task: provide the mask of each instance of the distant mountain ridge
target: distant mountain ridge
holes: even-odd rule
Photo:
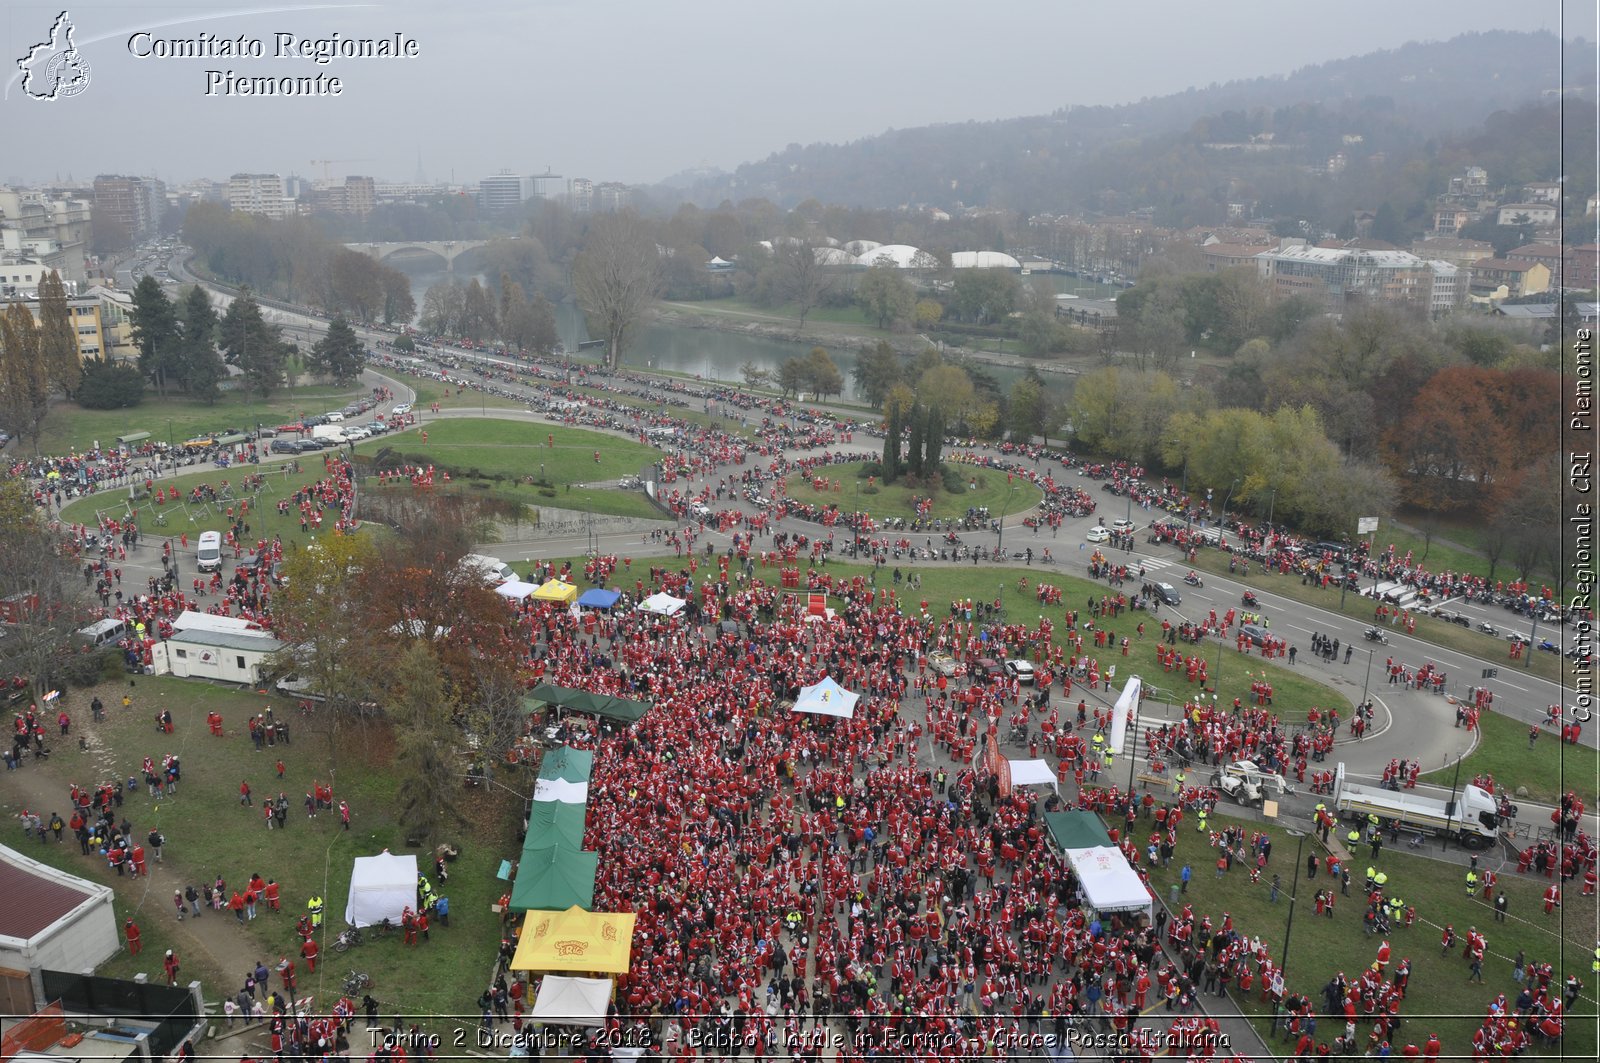
[[[1477,125],[1490,114],[1561,94],[1594,104],[1596,49],[1582,39],[1564,44],[1553,33],[1493,31],[1391,49],[1302,68],[1287,75],[1217,84],[1119,106],[1065,107],[1044,115],[893,130],[845,144],[791,145],[765,159],[741,165],[731,174],[705,175],[682,192],[699,205],[761,197],[787,208],[808,199],[844,206],[878,208],[920,204],[947,209],[963,205],[1007,208],[1027,213],[1141,206],[1138,202],[1102,203],[1108,189],[1153,200],[1195,195],[1196,188],[1162,190],[1160,174],[1149,174],[1151,187],[1130,186],[1121,174],[1156,149],[1179,166],[1239,134],[1273,133],[1254,150],[1292,154],[1297,164],[1320,165],[1354,135],[1356,158]],[[1233,172],[1215,174],[1227,186],[1203,192],[1219,200],[1246,196]]]

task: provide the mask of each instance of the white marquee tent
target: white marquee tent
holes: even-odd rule
[[[581,805],[587,802],[589,782],[572,782],[561,779],[541,779],[537,780],[533,797],[534,802],[556,802]]]
[[[494,592],[506,598],[520,601],[535,593],[538,589],[538,585],[520,580],[510,580],[496,587]]]
[[[1057,789],[1057,778],[1045,760],[1039,759],[1029,760],[1008,760],[1012,786],[1037,785],[1046,785]]]
[[[534,1022],[596,1026],[604,1025],[612,993],[611,979],[582,978],[545,974],[529,1017]]]
[[[684,607],[687,602],[664,592],[659,592],[642,601],[637,607],[638,611],[665,616],[676,616]]]
[[[1090,906],[1101,912],[1141,912],[1147,916],[1151,914],[1152,897],[1144,882],[1129,864],[1122,852],[1114,847],[1102,846],[1066,850],[1066,856],[1079,881],[1084,898]]]
[[[816,684],[802,688],[794,706],[794,712],[826,715],[845,718],[853,718],[854,708],[859,699],[859,695],[844,689],[828,676]]]
[[[345,917],[346,922],[359,928],[379,924],[386,918],[398,926],[405,908],[415,906],[418,880],[417,862],[414,854],[396,855],[386,851],[379,856],[355,858]]]

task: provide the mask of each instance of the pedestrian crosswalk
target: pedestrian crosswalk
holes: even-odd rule
[[[1147,573],[1154,572],[1169,568],[1175,566],[1176,562],[1164,559],[1148,559],[1140,561],[1138,566],[1144,569]]]

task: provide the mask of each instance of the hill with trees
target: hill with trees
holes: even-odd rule
[[[1154,205],[1158,224],[1215,224],[1227,203],[1266,198],[1279,213],[1293,213],[1296,196],[1309,197],[1316,182],[1295,171],[1301,166],[1322,166],[1341,150],[1355,163],[1397,153],[1411,155],[1417,145],[1552,95],[1593,102],[1596,58],[1593,46],[1581,40],[1564,44],[1552,34],[1494,31],[1398,48],[1303,68],[1287,75],[1224,83],[1113,107],[1067,106],[1045,115],[894,130],[845,144],[793,145],[729,174],[709,174],[693,184],[686,194],[701,206],[762,197],[787,208],[809,199],[850,207],[981,206],[1032,213],[1073,210],[1120,211]],[[1250,187],[1269,173],[1279,175],[1261,188]]]

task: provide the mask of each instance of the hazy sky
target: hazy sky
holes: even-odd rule
[[[0,181],[82,180],[102,172],[152,174],[172,182],[251,170],[308,176],[348,173],[410,180],[421,163],[428,179],[466,182],[502,170],[649,183],[693,165],[732,168],[795,142],[846,141],[896,127],[1042,113],[1067,104],[1119,103],[1241,77],[1283,73],[1308,64],[1481,29],[1560,30],[1595,41],[1595,0],[1359,0],[1314,4],[1268,0],[1085,2],[1062,0],[523,0],[376,0],[367,4],[143,3],[136,0],[61,0],[45,6],[23,0],[0,10],[7,81],[0,116]],[[90,83],[75,97],[39,102],[23,93],[16,60],[47,37],[65,2]],[[405,36],[417,42],[418,57],[349,59],[275,58],[276,33],[317,38],[335,34],[363,38]],[[207,95],[208,69],[248,77],[338,77],[342,95],[293,99]],[[138,58],[130,50],[150,50],[141,30],[160,40],[247,36],[262,43],[263,58]]]

